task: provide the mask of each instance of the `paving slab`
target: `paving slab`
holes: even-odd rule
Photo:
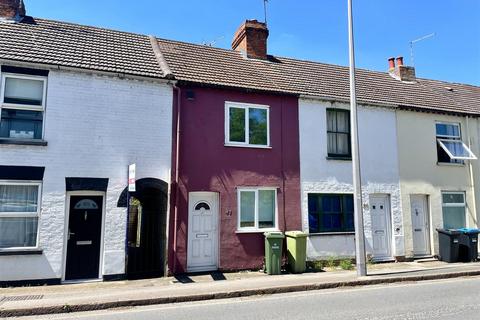
[[[355,271],[331,270],[324,272],[297,274],[286,274],[269,276],[257,271],[232,273],[218,273],[198,275],[189,275],[145,280],[106,282],[94,282],[51,286],[6,288],[0,289],[0,317],[33,315],[106,309],[119,307],[215,299],[322,289],[329,288],[410,281],[417,281],[466,276],[480,275],[480,263],[460,264],[462,263],[449,264],[434,261],[422,263],[411,262],[368,265],[369,276],[358,278]]]

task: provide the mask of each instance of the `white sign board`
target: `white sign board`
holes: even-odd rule
[[[130,164],[128,168],[128,191],[131,192],[135,192],[136,190],[136,181],[135,177],[136,173],[136,164]]]

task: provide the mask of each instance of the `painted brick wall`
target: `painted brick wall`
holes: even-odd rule
[[[149,176],[170,182],[172,115],[172,87],[166,84],[60,71],[49,71],[44,137],[48,143],[48,147],[28,146],[0,146],[0,165],[26,165],[46,167],[43,184],[42,209],[39,224],[39,245],[43,250],[43,256],[0,256],[0,281],[25,279],[58,278],[62,277],[65,207],[66,198],[65,187],[65,177],[87,177],[110,178],[106,198],[106,205],[103,274],[117,274],[124,273],[126,220],[126,208],[116,208],[119,195],[126,186],[127,176],[127,166],[132,163],[137,163],[137,179]]]
[[[392,253],[396,256],[404,256],[404,242],[400,195],[395,112],[387,108],[359,106],[359,134],[361,146],[360,150],[362,173],[362,191],[364,207],[364,220],[367,252],[371,252],[372,245],[371,218],[368,206],[370,194],[389,194],[392,220]],[[352,161],[332,160],[327,160],[326,108],[341,108],[348,109],[348,105],[340,103],[333,103],[315,100],[301,99],[299,103],[300,135],[300,145],[302,222],[304,231],[308,231],[308,193],[353,193],[352,176]],[[311,235],[308,240],[307,256],[311,259],[322,258],[329,256],[355,256],[354,235]]]
[[[189,100],[182,95],[179,179],[178,210],[176,222],[176,243],[170,237],[170,269],[177,273],[185,272],[187,268],[188,228],[188,192],[203,191],[218,192],[220,197],[219,238],[219,255],[218,266],[221,270],[257,269],[262,267],[264,256],[264,237],[262,231],[251,233],[237,233],[238,214],[237,187],[277,187],[278,226],[281,231],[301,229],[299,177],[298,101],[296,97],[222,89],[192,87],[181,88],[183,92],[191,89],[196,98]],[[242,103],[268,105],[270,112],[270,133],[271,149],[251,148],[225,146],[225,101]],[[174,211],[169,221],[175,221]]]

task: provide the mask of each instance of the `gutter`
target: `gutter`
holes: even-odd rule
[[[40,68],[44,69],[74,72],[93,75],[100,75],[120,78],[121,79],[130,79],[134,80],[147,81],[158,82],[166,84],[175,84],[176,80],[165,77],[145,76],[126,73],[115,72],[98,70],[96,69],[90,69],[64,66],[56,64],[35,63],[16,60],[0,59],[0,65],[8,65],[20,67],[24,67],[36,69]]]
[[[349,98],[339,97],[317,96],[313,95],[305,95],[303,94],[298,97],[301,99],[314,100],[318,100],[332,102],[350,103],[350,99]],[[398,108],[398,104],[384,102],[372,101],[357,99],[358,102],[363,106],[373,106],[387,108],[392,108],[394,109]]]
[[[423,106],[405,105],[397,104],[388,102],[384,102],[373,100],[357,99],[358,103],[364,106],[373,106],[411,111],[420,112],[440,114],[444,114],[457,116],[461,116],[480,117],[480,114],[473,112],[463,112],[451,110],[443,110],[435,109]],[[314,95],[308,95],[303,94],[299,95],[299,99],[317,100],[333,102],[339,102],[348,103],[350,102],[349,98],[341,97],[318,96]]]

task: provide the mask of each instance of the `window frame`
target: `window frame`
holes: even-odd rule
[[[309,192],[307,195],[307,218],[310,214],[308,199],[310,195],[316,195],[318,201],[318,197],[327,196],[336,196],[341,197],[340,202],[341,206],[341,210],[340,215],[342,215],[342,219],[343,223],[346,223],[346,211],[344,208],[346,200],[345,199],[346,196],[351,196],[353,199],[354,195],[351,193],[328,193]],[[355,224],[351,230],[343,229],[345,230],[329,230],[321,231],[321,219],[320,215],[324,213],[323,208],[319,207],[319,210],[317,210],[318,220],[318,231],[314,232],[310,232],[310,224],[308,230],[309,234],[315,235],[330,234],[354,234],[355,230]],[[353,210],[352,214],[352,218],[355,219],[355,213]],[[317,203],[318,206],[321,203]]]
[[[42,112],[42,133],[41,138],[24,139],[20,138],[0,137],[0,139],[4,140],[21,141],[41,141],[44,139],[45,129],[45,116],[47,88],[47,83],[48,77],[46,76],[33,75],[12,73],[8,72],[3,72],[0,77],[1,81],[0,86],[0,123],[2,120],[1,116],[3,108],[8,109],[31,111],[37,111]],[[7,78],[23,79],[28,80],[33,80],[42,81],[43,85],[43,89],[42,104],[38,106],[32,105],[19,104],[11,103],[5,103],[4,100],[6,81]]]
[[[464,191],[442,191],[441,193],[442,213],[442,219],[443,227],[445,222],[444,219],[444,215],[443,208],[446,207],[459,207],[464,208],[465,227],[467,224],[467,209],[466,192]],[[446,194],[461,194],[463,197],[463,203],[445,203],[442,196]]]
[[[351,140],[351,115],[349,109],[337,108],[327,108],[325,115],[326,124],[327,152],[327,157],[333,159],[337,158],[342,159],[351,159],[352,155]],[[348,124],[348,132],[332,131],[328,130],[328,125],[329,121],[328,117],[329,111],[338,112],[343,112],[347,114]],[[348,154],[330,153],[328,148],[329,142],[329,134],[347,134],[348,138]],[[337,122],[337,116],[334,120]],[[337,128],[338,126],[336,122]]]
[[[437,137],[437,141],[440,146],[447,154],[450,158],[452,160],[476,160],[477,158],[470,149],[462,140],[452,139],[438,139]],[[470,156],[466,157],[458,156],[453,155],[450,151],[445,145],[444,142],[450,142],[461,143],[465,151],[466,150]]]
[[[460,165],[464,164],[464,160],[474,160],[478,158],[475,155],[466,144],[462,141],[462,130],[461,123],[456,122],[435,121],[435,135],[437,150],[437,164],[456,164]],[[461,143],[463,147],[468,153],[471,156],[467,157],[456,156],[451,153],[445,145],[444,142],[450,142]],[[458,135],[446,135],[437,133],[437,125],[445,125],[456,126],[458,129]],[[445,152],[450,159],[450,162],[441,161],[439,160],[438,151],[439,147]]]
[[[0,248],[0,252],[19,251],[27,251],[32,250],[39,249],[40,220],[42,203],[41,204],[42,196],[42,181],[18,180],[0,180],[0,185],[9,185],[34,186],[38,186],[37,205],[37,212],[0,212],[0,218],[37,218],[37,232],[35,242],[35,246],[27,247],[16,247]]]
[[[25,110],[34,111],[44,111],[45,109],[46,97],[47,77],[44,76],[30,75],[11,73],[2,73],[1,81],[2,81],[0,97],[0,103],[2,107],[9,109]],[[19,104],[13,103],[4,103],[6,80],[8,78],[28,80],[42,81],[43,85],[43,89],[42,104],[38,106],[34,105]]]
[[[245,233],[254,232],[279,231],[278,222],[278,188],[274,187],[238,187],[237,190],[237,233],[247,232]],[[259,228],[259,191],[265,191],[274,191],[275,198],[274,217],[274,226],[270,228]],[[254,227],[241,227],[241,192],[255,192],[255,204],[254,223]]]
[[[270,139],[270,106],[266,105],[225,101],[225,125],[224,123],[225,130],[225,146],[245,147],[258,148],[271,148]],[[250,108],[266,110],[267,130],[267,144],[250,144],[249,124],[249,120]],[[230,108],[244,109],[245,111],[244,125],[245,129],[245,142],[230,141]]]

